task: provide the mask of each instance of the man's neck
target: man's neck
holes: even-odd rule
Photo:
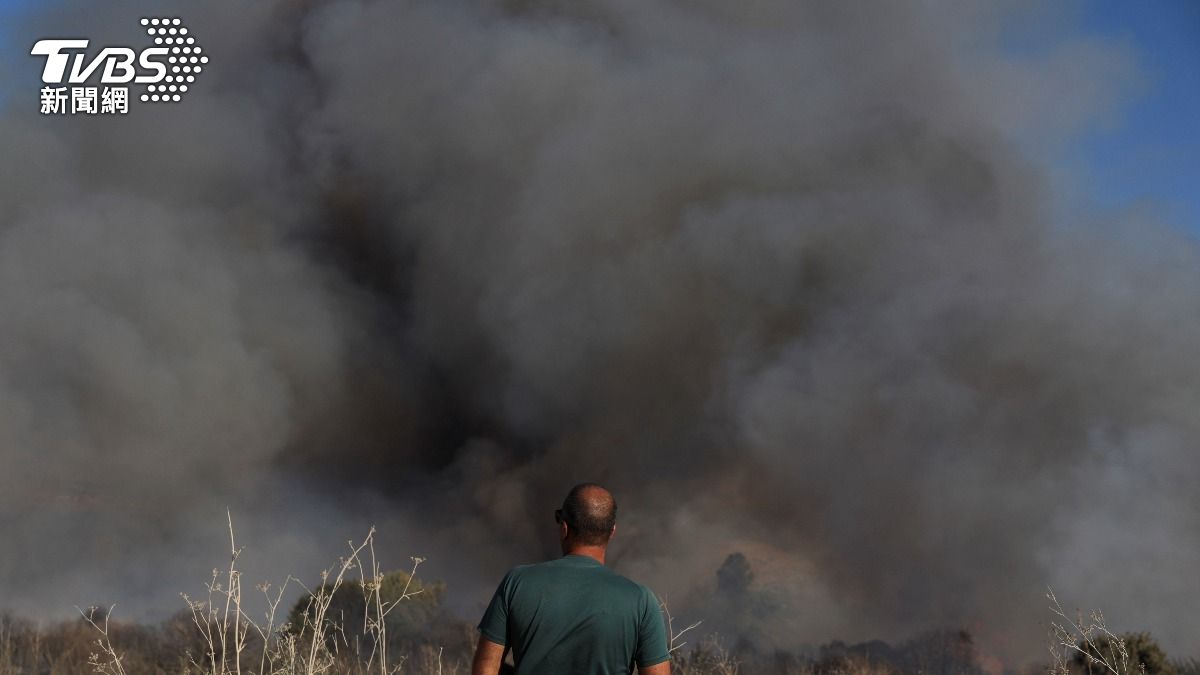
[[[593,559],[603,565],[605,562],[606,547],[600,546],[593,546],[581,545],[568,548],[563,555],[574,555],[588,557]]]

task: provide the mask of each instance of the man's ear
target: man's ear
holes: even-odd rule
[[[565,540],[568,536],[568,527],[565,521],[559,523],[559,530],[560,540]]]
[[[611,539],[615,537],[617,529],[617,525],[616,527],[615,523],[610,532],[609,540],[611,541]]]

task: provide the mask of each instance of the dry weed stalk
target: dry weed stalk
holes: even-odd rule
[[[364,598],[364,635],[373,643],[366,660],[354,663],[355,672],[394,675],[404,664],[404,658],[392,659],[387,650],[387,617],[398,605],[422,591],[410,589],[422,558],[412,558],[413,566],[399,597],[386,601],[381,589],[385,578],[374,550],[374,526],[360,543],[348,542],[350,553],[320,574],[321,583],[314,592],[291,574],[276,590],[268,582],[258,586],[267,604],[264,623],[255,622],[243,609],[242,574],[237,565],[242,551],[237,545],[231,515],[227,510],[230,556],[228,569],[214,569],[211,579],[205,584],[207,599],[195,600],[181,593],[190,611],[192,622],[201,636],[204,655],[187,654],[187,671],[218,675],[319,675],[347,665],[341,646],[351,645],[344,631],[344,617],[330,617],[330,610],[336,594],[357,570]],[[89,663],[101,675],[126,675],[121,656],[111,642],[108,610],[102,623],[96,618],[97,607],[80,613],[98,634],[95,642],[101,651],[90,656]],[[307,593],[299,627],[277,621],[279,607],[293,582]],[[243,662],[253,634],[259,642],[258,670]],[[442,673],[440,649],[434,659],[427,659],[429,672]],[[363,564],[364,551],[369,552],[369,567]]]
[[[1129,651],[1124,641],[1107,627],[1102,612],[1093,609],[1086,618],[1081,611],[1077,611],[1076,619],[1072,620],[1064,611],[1052,590],[1048,588],[1046,597],[1051,603],[1049,609],[1062,621],[1051,621],[1050,626],[1052,640],[1049,648],[1053,659],[1051,675],[1070,675],[1071,657],[1081,658],[1087,664],[1098,667],[1110,675],[1145,675],[1145,666],[1139,663],[1131,664]]]
[[[389,668],[386,618],[401,602],[421,593],[421,589],[409,592],[417,570],[424,559],[416,557],[411,558],[413,564],[400,595],[395,600],[385,601],[382,595],[384,577],[375,553],[372,536],[374,532],[373,527],[366,540],[370,559],[371,580],[362,579],[361,587],[364,601],[364,630],[373,638],[371,651],[366,662],[366,669],[369,673],[377,663],[380,675],[389,675],[399,671],[403,664],[403,660]],[[440,673],[440,650],[439,652],[438,672]]]
[[[15,631],[14,623],[6,613],[0,616],[0,658],[0,673],[5,674],[16,672],[17,668],[14,659],[16,640],[14,635]]]
[[[228,570],[223,573],[214,567],[211,580],[206,584],[208,596],[207,601],[194,601],[186,594],[181,594],[192,614],[193,621],[206,644],[207,667],[196,661],[194,656],[189,655],[189,662],[199,670],[206,671],[211,675],[242,675],[241,658],[246,646],[251,623],[242,612],[241,574],[236,565],[242,549],[236,547],[231,515],[227,509],[227,520],[230,543],[230,561]],[[233,652],[233,666],[228,663],[230,650]]]
[[[429,675],[443,675],[444,672],[443,665],[444,648],[438,647],[435,651],[430,645],[425,645],[418,651],[418,672],[425,673]],[[457,663],[445,675],[456,675],[458,672]]]
[[[249,622],[257,633],[264,647],[261,651],[258,674],[276,673],[275,664],[284,651],[291,662],[295,660],[294,644],[282,644],[280,639],[276,634],[281,628],[275,624],[278,608],[288,587],[294,578],[289,574],[275,594],[271,593],[272,587],[269,582],[264,582],[257,587],[259,591],[263,593],[267,606],[265,614],[266,623],[265,627],[253,622]],[[267,648],[273,644],[275,648]]]
[[[738,675],[739,663],[720,643],[716,635],[709,636],[695,648],[685,655],[682,649],[687,643],[681,637],[703,624],[699,620],[676,632],[674,628],[674,618],[669,609],[666,600],[659,603],[666,621],[669,641],[668,652],[671,658],[672,670],[683,675]]]
[[[343,623],[332,621],[328,615],[330,607],[337,592],[347,580],[347,575],[355,569],[362,571],[361,556],[363,550],[373,546],[375,529],[373,526],[361,543],[348,542],[351,554],[340,559],[338,564],[321,572],[321,583],[315,592],[290,575],[287,581],[293,581],[308,593],[301,626],[282,625],[274,632],[259,630],[266,641],[264,650],[271,652],[263,657],[270,662],[270,669],[260,671],[261,675],[318,675],[332,669],[338,661],[340,645],[348,645]],[[273,626],[275,613],[284,589],[282,587],[274,599],[269,597],[268,624]],[[269,586],[264,585],[259,588],[269,594]],[[367,582],[364,577],[359,580],[365,586]]]
[[[670,611],[666,600],[660,601],[660,607],[667,621],[667,630],[669,641],[669,646],[668,653],[673,653],[685,646],[688,642],[680,640],[685,634],[697,628],[703,623],[701,619],[684,628],[677,633],[674,630],[674,618]]]
[[[126,675],[122,662],[122,658],[112,644],[109,627],[109,618],[115,605],[111,605],[104,615],[102,626],[96,620],[95,615],[99,608],[93,606],[86,611],[76,608],[87,622],[100,634],[95,643],[101,651],[90,655],[88,661],[96,673],[100,673],[104,675]]]

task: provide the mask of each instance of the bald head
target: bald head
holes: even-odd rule
[[[606,545],[616,523],[617,506],[614,498],[608,490],[594,483],[582,483],[572,488],[563,503],[562,516],[568,527],[570,536],[580,544],[595,546]]]

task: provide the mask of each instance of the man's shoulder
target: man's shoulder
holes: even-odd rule
[[[653,607],[658,607],[659,602],[655,593],[647,586],[622,576],[622,579],[629,584],[633,591],[640,595],[641,599],[643,599]]]
[[[520,564],[510,568],[506,576],[510,578],[517,578],[528,575],[536,575],[550,568],[555,561],[551,560],[539,562]]]
[[[536,578],[544,574],[551,569],[550,564],[555,561],[545,561],[543,562],[520,564],[509,569],[504,578],[503,583],[511,584],[526,578]]]
[[[528,579],[536,579],[554,577],[564,573],[580,572],[612,589],[624,591],[631,595],[639,595],[657,603],[656,597],[649,588],[599,563],[581,559],[577,556],[565,556],[560,558],[534,563],[518,565],[510,569],[505,579],[510,583],[516,583]]]

